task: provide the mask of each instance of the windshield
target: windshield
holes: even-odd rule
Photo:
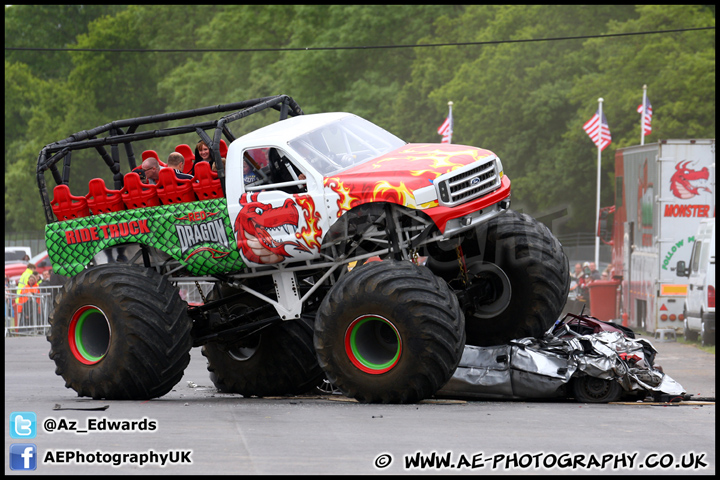
[[[19,251],[5,251],[5,261],[6,263],[11,262],[17,262],[22,261],[26,254],[26,253],[27,252],[18,250]]]
[[[289,142],[289,146],[304,158],[319,172],[324,176],[328,176],[350,167],[380,156],[403,146],[406,142],[368,121],[356,116],[349,116],[319,128],[296,138]]]

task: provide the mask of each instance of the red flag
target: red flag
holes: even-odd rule
[[[605,115],[602,115],[602,121],[600,121],[599,110],[593,115],[593,117],[584,124],[583,128],[593,141],[602,151],[611,143],[611,136]]]
[[[642,121],[644,133],[646,136],[652,133],[651,123],[652,117],[652,107],[649,98],[646,97],[646,106]],[[637,109],[637,113],[643,113],[643,106],[644,105],[640,104]]]
[[[452,112],[451,110],[448,116],[443,123],[437,130],[438,134],[443,136],[441,143],[451,143],[452,134],[453,132],[453,127]]]

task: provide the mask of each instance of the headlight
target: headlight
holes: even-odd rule
[[[503,175],[503,166],[501,160],[498,158],[496,158],[497,169],[499,177],[502,177]]]

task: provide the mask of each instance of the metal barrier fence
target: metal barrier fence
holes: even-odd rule
[[[5,325],[5,336],[45,335],[49,326],[48,319],[53,307],[54,298],[62,287],[58,286],[41,286],[37,287],[38,292],[30,294],[17,294],[17,286],[5,287],[5,303],[4,307]]]
[[[6,286],[5,291],[4,313],[5,319],[5,336],[22,336],[43,335],[47,334],[49,327],[49,319],[54,307],[54,301],[62,286],[41,286],[37,287],[38,292],[30,294],[17,294],[17,286]],[[212,289],[213,284],[209,282],[179,282],[178,286],[181,298],[191,305],[200,305],[204,303],[202,297],[208,295]],[[201,296],[198,286],[203,291]]]

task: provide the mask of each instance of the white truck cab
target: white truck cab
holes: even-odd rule
[[[21,262],[27,254],[28,258],[32,257],[30,247],[16,246],[5,246],[5,262],[6,264],[10,263]]]
[[[715,218],[701,221],[697,234],[696,234],[689,265],[685,266],[682,262],[678,262],[677,276],[688,276],[688,291],[684,308],[684,321],[685,337],[695,341],[699,336],[703,345],[714,344],[715,338]]]

